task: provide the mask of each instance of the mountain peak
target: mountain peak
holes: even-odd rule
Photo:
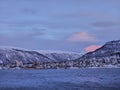
[[[120,40],[112,40],[114,41],[110,41],[105,44],[120,44]]]
[[[81,58],[90,58],[97,57],[95,58],[100,57],[104,57],[108,56],[108,57],[113,54],[118,53],[120,52],[120,40],[113,40],[115,41],[110,41],[105,44],[100,48],[92,52],[90,52],[82,56]]]

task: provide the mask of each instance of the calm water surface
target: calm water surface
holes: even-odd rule
[[[0,70],[0,90],[120,90],[120,69],[100,69],[94,68],[96,69],[72,69],[50,70]]]

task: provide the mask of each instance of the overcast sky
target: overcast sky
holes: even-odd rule
[[[37,50],[62,50],[66,51],[79,52],[90,51],[101,46],[102,45],[107,41],[116,40],[120,39],[120,0],[0,0],[0,46],[10,46],[23,48]]]

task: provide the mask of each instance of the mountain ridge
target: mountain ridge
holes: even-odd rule
[[[26,68],[46,69],[50,69],[65,68],[82,68],[103,67],[110,67],[114,68],[116,67],[120,67],[120,40],[115,40],[117,41],[111,41],[106,43],[100,48],[92,52],[86,53],[86,54],[82,56],[78,54],[78,56],[75,56],[75,54],[61,53],[47,53],[41,54],[40,52],[34,51],[29,51],[17,49],[11,48],[13,49],[0,49],[0,65],[5,68],[7,67],[8,69],[11,68],[15,67]],[[11,63],[9,62],[13,60],[13,63]],[[4,61],[2,64],[1,60]],[[27,64],[26,62],[27,60]]]
[[[75,54],[73,53],[66,53],[68,52],[60,53],[62,52],[58,53],[59,52],[55,53],[56,52],[50,53],[51,52],[47,53],[44,53],[32,50],[23,50],[15,48],[8,48],[4,47],[6,48],[0,48],[0,60],[4,61],[2,62],[6,62],[9,61],[7,62],[13,61],[12,63],[14,62],[13,60],[23,61],[23,64],[25,60],[30,61],[25,63],[27,63],[31,62],[33,59],[33,63],[34,61],[43,62],[48,62],[57,61],[72,60],[76,58],[76,60],[79,56],[80,58],[80,55],[76,53]],[[74,56],[75,55],[77,56]]]
[[[92,52],[89,52],[82,56],[81,58],[90,58],[90,56],[93,57],[102,57],[107,56],[111,54],[118,53],[120,52],[120,40],[113,40],[115,41],[110,41],[106,43],[101,47]]]

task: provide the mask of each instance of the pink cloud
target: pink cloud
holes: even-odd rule
[[[73,42],[93,42],[98,41],[95,37],[91,35],[86,32],[78,32],[74,34],[68,39],[68,41]]]
[[[92,45],[90,46],[89,46],[86,48],[85,49],[86,52],[90,52],[94,51],[102,46],[98,45]]]

